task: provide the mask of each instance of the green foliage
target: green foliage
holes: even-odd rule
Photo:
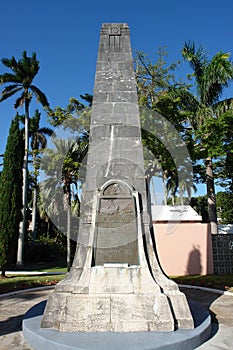
[[[80,97],[90,104],[87,106],[81,102],[77,99],[73,97],[69,99],[69,104],[64,108],[58,106],[53,109],[51,108],[47,108],[47,111],[50,124],[56,127],[63,126],[64,130],[68,129],[72,132],[76,132],[82,135],[88,135],[90,127],[91,108],[92,102],[92,96],[88,94],[83,95]]]
[[[22,135],[19,128],[19,123],[16,117],[11,124],[4,157],[3,169],[0,180],[0,199],[1,197],[0,206],[0,269],[5,270],[8,265],[11,264],[15,256],[15,252],[19,230],[19,225],[21,218],[22,196],[22,170],[23,148],[23,144]]]
[[[211,228],[211,233],[217,233],[217,213],[216,208],[215,185],[214,177],[216,173],[216,167],[219,166],[227,155],[226,146],[229,142],[229,132],[228,126],[232,121],[233,99],[221,100],[222,95],[224,88],[228,87],[233,79],[233,67],[229,53],[219,52],[209,60],[202,46],[196,49],[194,42],[186,42],[182,52],[184,58],[189,62],[193,72],[197,94],[197,104],[193,110],[193,116],[191,123],[193,134],[194,145],[192,154],[195,155],[194,159],[197,160],[205,159],[207,193],[208,207],[208,211]],[[231,112],[230,115],[225,112]],[[215,158],[217,162],[212,161]]]
[[[192,197],[190,204],[198,214],[202,216],[202,220],[204,223],[208,223],[209,221],[208,209],[207,204],[207,197],[205,196],[199,196],[197,197]]]
[[[23,178],[23,210],[22,221],[20,227],[19,241],[17,259],[17,265],[23,265],[23,253],[24,239],[26,231],[27,207],[28,175],[28,166],[29,132],[28,128],[29,120],[29,106],[33,96],[34,95],[44,108],[50,106],[44,93],[39,88],[32,84],[33,80],[38,73],[39,69],[39,63],[34,52],[31,57],[27,56],[26,50],[22,53],[22,58],[17,61],[14,56],[10,59],[4,58],[2,60],[3,65],[8,68],[12,72],[0,75],[0,83],[5,85],[5,87],[2,91],[0,101],[0,103],[21,90],[21,95],[16,100],[14,106],[16,109],[24,104],[25,110],[25,120],[24,155]]]
[[[64,275],[50,276],[11,276],[8,278],[4,279],[0,279],[0,290],[1,290],[0,294],[11,292],[18,290],[28,289],[32,288],[41,287],[52,285],[56,285],[59,281],[63,280],[65,276],[65,273]]]
[[[229,60],[230,56],[230,53],[219,52],[210,60],[207,59],[207,53],[203,46],[201,46],[196,50],[194,42],[185,42],[182,52],[183,57],[188,60],[193,70],[197,85],[197,92],[200,99],[200,103],[208,107],[208,106],[212,108],[215,103],[218,103],[223,91],[223,89],[229,86],[229,82],[233,79],[233,69],[231,61]]]
[[[210,275],[198,275],[178,276],[173,276],[172,278],[176,283],[181,284],[199,286],[210,288],[219,289],[226,291],[230,290],[229,291],[233,292],[233,275],[231,274],[223,274],[219,275],[214,274]]]
[[[229,58],[231,54],[219,52],[208,61],[206,52],[202,45],[196,50],[194,42],[189,42],[184,45],[182,53],[184,58],[189,61],[194,73],[195,81],[198,95],[193,97],[194,104],[187,105],[186,99],[190,99],[190,92],[183,92],[182,104],[182,108],[189,111],[192,115],[190,120],[194,137],[196,153],[195,159],[201,159],[209,157],[214,158],[220,157],[226,154],[225,146],[229,139],[229,127],[232,123],[233,99],[221,100],[222,93],[224,88],[228,87],[233,78],[233,67]]]
[[[216,196],[216,200],[217,206],[218,215],[221,224],[233,224],[233,193],[231,192],[218,192]]]
[[[184,143],[189,137],[189,131],[186,126],[189,114],[184,111],[181,107],[181,97],[174,92],[179,89],[179,91],[188,89],[182,81],[177,82],[175,75],[176,70],[179,66],[179,62],[177,62],[167,65],[166,61],[167,53],[166,49],[160,48],[157,53],[157,59],[154,63],[143,52],[136,52],[135,65],[138,95],[139,99],[142,136],[144,151],[146,174],[149,178],[154,175],[162,178],[167,192],[166,197],[170,194],[174,200],[178,188],[182,193],[187,190],[189,194],[193,185],[189,181],[190,173],[183,177],[182,185],[179,180],[179,168],[176,155],[181,154],[183,150]],[[147,160],[150,153],[153,156],[150,161]]]
[[[171,64],[168,67],[165,59],[168,55],[166,48],[159,48],[157,54],[157,60],[153,63],[146,54],[140,51],[136,51],[135,62],[135,67],[137,86],[138,90],[139,104],[141,106],[148,107],[153,109],[157,107],[157,102],[158,96],[160,96],[161,92],[166,91],[169,87],[175,83],[175,79],[174,72],[179,65],[179,61]]]
[[[71,138],[67,139],[53,137],[53,148],[46,149],[44,153],[41,165],[41,170],[44,171],[46,178],[40,185],[40,192],[41,202],[46,209],[46,213],[56,222],[59,222],[59,229],[63,232],[67,232],[68,228],[63,226],[67,221],[67,212],[70,207],[71,209],[71,213],[75,223],[77,222],[77,216],[79,216],[80,202],[79,203],[78,191],[80,183],[80,166],[87,152],[88,143],[86,137],[80,137],[79,139],[75,140]]]
[[[30,101],[33,93],[37,97],[38,101],[44,106],[48,106],[49,104],[45,95],[42,91],[32,84],[33,80],[38,73],[40,66],[35,53],[32,54],[32,58],[28,56],[25,50],[22,55],[22,58],[17,61],[14,56],[10,59],[6,58],[1,59],[4,66],[11,70],[11,73],[6,73],[0,76],[0,80],[1,84],[11,84],[6,86],[3,90],[1,95],[0,102],[8,98],[16,93],[22,89],[22,94],[16,101],[14,107],[17,108],[25,102],[25,100]]]

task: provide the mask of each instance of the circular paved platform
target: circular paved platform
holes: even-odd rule
[[[36,350],[43,350],[46,346],[46,350],[52,350],[56,349],[61,350],[120,350],[124,349],[131,350],[153,350],[157,349],[166,350],[189,350],[194,349],[199,346],[208,339],[211,333],[211,319],[209,313],[198,303],[190,301],[190,308],[194,319],[195,327],[193,330],[178,330],[174,332],[135,332],[127,333],[103,332],[93,333],[71,332],[60,332],[56,330],[46,329],[40,328],[41,320],[46,302],[44,301],[32,307],[25,316],[23,322],[23,334],[26,340],[31,347]]]

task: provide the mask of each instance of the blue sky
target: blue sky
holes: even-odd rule
[[[38,87],[46,93],[51,107],[60,106],[65,107],[70,97],[79,98],[80,94],[93,93],[93,89],[100,30],[102,23],[109,22],[126,22],[130,26],[132,49],[143,51],[153,59],[159,46],[167,46],[170,62],[181,59],[181,50],[185,41],[194,40],[197,45],[203,44],[211,56],[220,50],[233,53],[233,0],[197,0],[193,2],[185,0],[148,0],[144,2],[125,0],[110,1],[104,0],[93,1],[65,0],[42,0],[38,1],[26,0],[13,0],[1,2],[1,26],[0,58],[14,56],[19,59],[25,49],[29,55],[35,51],[40,62],[40,70],[34,82]],[[15,111],[13,107],[15,96],[0,104],[0,154],[4,153],[10,122],[15,115]],[[189,69],[186,63],[181,65],[180,74],[184,76]],[[35,108],[39,108],[38,104],[33,104],[30,113],[34,113]],[[5,67],[0,64],[0,74],[6,72]],[[46,126],[46,116],[43,115],[42,126]],[[23,114],[23,109],[18,111]]]

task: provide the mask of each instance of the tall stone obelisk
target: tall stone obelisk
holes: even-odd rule
[[[142,331],[172,331],[178,328],[193,328],[193,321],[186,298],[179,290],[176,284],[167,278],[161,270],[157,259],[148,205],[144,171],[144,165],[137,95],[128,24],[102,24],[95,80],[89,146],[85,184],[82,190],[81,216],[76,254],[71,271],[65,279],[56,286],[55,290],[50,296],[43,316],[42,327],[53,328],[63,331],[84,331],[88,332],[115,331],[123,332]]]

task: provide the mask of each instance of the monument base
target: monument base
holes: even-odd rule
[[[42,329],[40,325],[46,302],[44,301],[31,308],[25,316],[23,322],[23,333],[24,337],[30,346],[35,350],[44,350],[45,346],[47,350],[120,350],[124,349],[131,350],[145,350],[147,349],[156,350],[160,349],[165,350],[190,350],[194,349],[207,341],[211,334],[211,319],[209,313],[199,304],[192,302],[189,303],[195,325],[195,329],[184,330],[180,329],[174,332],[112,332],[60,332],[56,330],[46,329]]]
[[[74,268],[66,279],[58,284],[55,288],[55,292],[50,295],[41,324],[42,328],[47,328],[56,329],[62,332],[125,332],[174,331],[178,328],[187,329],[193,328],[193,322],[186,298],[178,289],[177,285],[171,281],[170,290],[162,292],[160,286],[155,283],[146,266],[134,266],[128,267],[123,265],[119,266],[115,264],[105,264],[108,266],[97,266],[83,271],[83,281],[81,277],[78,283],[74,283],[74,277],[77,273]],[[87,280],[89,285],[84,285]]]

